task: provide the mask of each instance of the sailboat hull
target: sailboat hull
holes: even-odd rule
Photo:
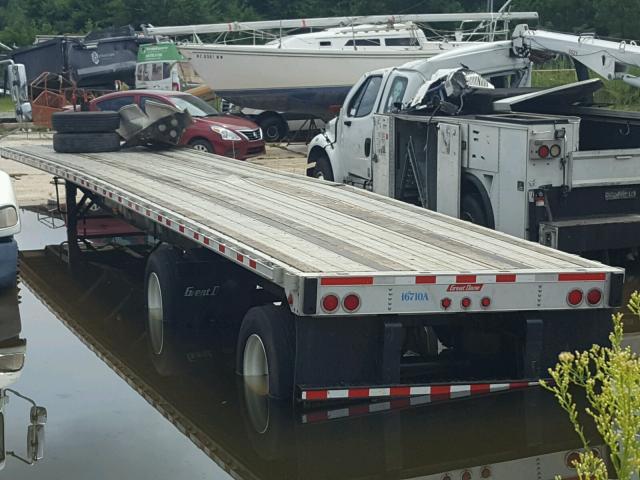
[[[397,66],[415,60],[425,59],[453,48],[457,44],[433,42],[432,48],[391,50],[387,49],[335,50],[324,50],[283,49],[261,46],[198,44],[184,45],[179,47],[183,55],[191,61],[193,67],[205,83],[221,97],[237,105],[263,110],[282,111],[310,114],[323,118],[330,118],[329,106],[341,104],[352,85],[366,72],[382,68]]]

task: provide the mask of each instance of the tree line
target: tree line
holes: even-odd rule
[[[137,28],[143,23],[150,23],[156,26],[223,22],[237,20],[250,20],[373,14],[464,12],[486,11],[487,0],[198,0],[0,0],[0,42],[13,46],[24,46],[32,44],[36,34],[81,34],[96,29],[131,25]],[[605,37],[631,40],[640,38],[640,0],[513,0],[512,10],[540,12],[540,25],[546,28],[567,32],[590,32]],[[495,0],[495,9],[501,5],[501,1]]]

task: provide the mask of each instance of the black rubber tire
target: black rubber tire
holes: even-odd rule
[[[313,176],[316,178],[321,178],[328,181],[334,181],[334,176],[330,161],[326,154],[321,154],[315,160],[316,164],[313,170]]]
[[[258,123],[261,128],[263,133],[263,137],[266,142],[277,142],[286,138],[289,132],[287,124],[281,119],[272,115],[270,115],[262,119],[258,119]]]
[[[150,358],[155,370],[160,376],[167,377],[179,376],[184,374],[190,370],[190,366],[187,353],[181,342],[182,338],[178,326],[166,326],[163,350],[158,355],[154,352],[150,342],[147,342],[149,346],[148,350]]]
[[[554,314],[547,315],[544,321],[543,334],[543,348],[540,372],[541,376],[546,376],[547,368],[553,368],[558,361],[558,355],[565,351],[573,352],[577,350],[582,351],[589,349],[594,343],[603,346],[610,346],[609,335],[613,328],[610,312],[599,310],[586,311],[575,310],[568,312],[563,312],[562,315]]]
[[[192,140],[189,144],[190,147],[199,150],[201,149],[196,147],[201,147],[205,149],[208,153],[215,153],[215,151],[211,143],[208,141],[204,139],[194,139],[196,140]]]
[[[291,453],[291,447],[295,448],[295,431],[292,405],[290,401],[282,400],[277,400],[256,394],[245,386],[240,385],[240,397],[244,398],[242,413],[246,432],[254,451],[264,460],[271,461],[287,458]]]
[[[120,149],[120,136],[116,133],[56,133],[53,137],[53,146],[55,151],[61,153],[87,153],[110,152],[116,151]]]
[[[422,356],[427,359],[434,357],[438,355],[438,337],[433,327],[429,326],[418,326],[415,331],[417,352]]]
[[[269,374],[268,393],[269,397],[283,399],[292,397],[293,393],[294,367],[295,354],[294,350],[295,340],[295,317],[286,306],[278,306],[270,304],[251,308],[243,319],[238,338],[236,358],[236,371],[243,376],[245,347],[249,338],[253,335],[257,335],[261,340],[265,350]]]
[[[120,116],[118,112],[105,111],[93,112],[82,112],[57,112],[52,115],[52,125],[54,130],[59,133],[108,133],[113,132],[120,127]]]
[[[488,227],[488,222],[486,213],[483,208],[480,199],[475,194],[464,194],[461,203],[461,207],[460,218],[471,223],[482,226]]]
[[[150,286],[153,274],[158,279],[163,329],[175,328],[180,324],[181,316],[179,293],[175,286],[179,283],[178,274],[176,266],[180,260],[180,256],[177,250],[163,244],[149,256],[145,270],[144,292],[146,317],[146,329],[149,336],[149,343],[152,354],[159,356],[163,354],[165,340],[164,329],[161,333],[159,344],[153,345],[151,321],[151,299]]]

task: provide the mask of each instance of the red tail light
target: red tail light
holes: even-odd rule
[[[333,294],[329,294],[324,296],[322,300],[322,306],[323,310],[327,313],[332,313],[338,308],[339,304],[339,300],[337,296]]]
[[[470,471],[466,470],[468,471],[463,472],[462,477],[461,475],[461,480],[471,480],[472,476]]]
[[[466,297],[461,300],[461,304],[462,308],[469,308],[471,305],[471,299],[467,297]]]
[[[487,308],[491,305],[491,299],[488,297],[484,297],[481,299],[481,303],[482,307]]]
[[[601,290],[597,289],[593,289],[588,292],[587,297],[587,302],[591,305],[596,305],[600,303],[602,299],[602,294]]]
[[[343,300],[343,306],[345,310],[349,312],[353,312],[357,310],[360,306],[360,297],[356,294],[352,293],[345,296]]]
[[[549,156],[550,152],[550,151],[549,147],[545,145],[541,145],[538,149],[538,156],[542,158],[546,158]]]
[[[567,302],[572,306],[578,306],[581,302],[582,304],[583,297],[583,293],[582,291],[578,289],[573,289],[575,290],[570,291],[568,295],[567,296]]]
[[[570,468],[575,468],[575,464],[579,459],[579,453],[575,451],[573,451],[566,455],[565,460],[565,464]]]
[[[451,307],[452,302],[450,298],[443,298],[441,301],[441,307],[446,310],[447,309]]]

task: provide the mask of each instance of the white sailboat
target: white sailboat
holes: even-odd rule
[[[499,35],[498,24],[508,25],[509,21],[538,19],[535,12],[499,12],[493,13],[401,15],[395,16],[343,17],[167,27],[145,27],[146,34],[170,36],[191,35],[194,40],[177,46],[205,83],[223,98],[237,105],[263,110],[300,112],[323,118],[330,118],[329,106],[341,104],[349,89],[363,73],[430,57],[471,41],[493,40]],[[312,27],[332,27],[321,31],[277,37],[263,45],[229,44],[220,42],[206,43],[200,41],[199,35],[215,33],[223,35],[229,32],[250,31],[259,32]],[[459,29],[456,34],[429,40],[417,22],[430,24],[441,22],[463,22],[463,26],[475,21],[475,28]]]

